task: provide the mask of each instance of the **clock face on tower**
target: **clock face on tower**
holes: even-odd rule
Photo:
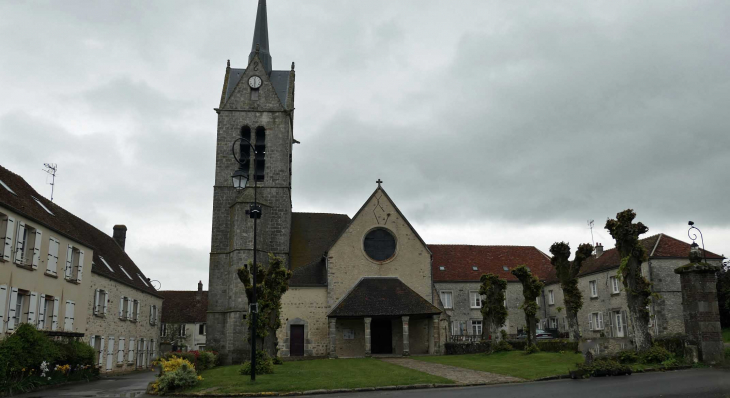
[[[258,89],[262,84],[262,79],[258,76],[253,76],[249,78],[248,83],[251,88]]]

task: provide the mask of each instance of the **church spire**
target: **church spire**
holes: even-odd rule
[[[253,39],[251,51],[249,58],[249,64],[258,50],[259,59],[260,59],[267,74],[270,74],[272,67],[272,60],[269,50],[268,29],[266,5],[266,0],[259,0],[257,12]]]

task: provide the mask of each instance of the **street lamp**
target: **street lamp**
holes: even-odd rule
[[[255,382],[256,368],[256,337],[257,315],[258,310],[256,290],[257,282],[257,220],[261,217],[262,211],[261,207],[257,202],[257,182],[254,175],[254,202],[245,213],[254,220],[253,235],[253,290],[251,303],[249,303],[249,310],[252,317],[251,321],[252,325],[251,330],[251,380]],[[238,169],[233,173],[232,178],[233,186],[238,190],[242,190],[246,187],[249,180],[249,169],[247,159],[242,159],[236,156],[235,150],[236,144],[240,141],[242,146],[246,144],[250,146],[255,158],[256,150],[249,140],[241,137],[233,142],[232,150],[234,158],[239,165]]]
[[[699,245],[695,241],[697,238],[697,234],[692,232],[692,230],[696,230],[700,234],[700,238],[702,243],[702,256],[706,264],[707,261],[706,256],[706,252],[704,246],[704,241],[702,233],[699,229],[695,226],[693,221],[689,221],[688,224],[690,227],[688,230],[688,236],[693,242],[691,245],[691,253],[699,253]]]

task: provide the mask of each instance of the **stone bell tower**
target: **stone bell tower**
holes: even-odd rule
[[[259,264],[268,264],[268,252],[289,261],[291,214],[291,169],[293,138],[294,85],[295,77],[293,62],[290,70],[282,71],[272,70],[272,59],[269,46],[266,1],[259,0],[252,45],[246,68],[231,68],[229,63],[226,68],[219,107],[215,109],[218,115],[212,234],[209,270],[209,303],[207,319],[207,348],[220,352],[223,363],[239,363],[250,356],[250,345],[247,341],[248,333],[248,305],[243,286],[236,274],[237,270],[253,258],[253,221],[246,213],[254,199],[253,185],[256,184],[258,201],[264,211],[257,225],[257,259]],[[231,176],[239,167],[231,152],[233,143],[239,136],[249,140],[256,148],[255,156],[248,145],[240,145],[241,158],[248,158],[249,184],[242,192],[234,189]]]

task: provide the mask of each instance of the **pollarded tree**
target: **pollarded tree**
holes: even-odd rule
[[[525,314],[525,318],[527,325],[527,349],[536,343],[536,316],[538,308],[536,300],[540,295],[545,283],[540,282],[537,277],[533,276],[530,271],[526,266],[522,265],[512,270],[511,273],[521,282],[523,289],[524,302],[521,307]]]
[[[578,313],[583,304],[582,295],[578,287],[578,282],[577,277],[583,264],[584,260],[591,256],[593,249],[592,244],[580,244],[577,250],[573,261],[569,261],[570,251],[570,247],[568,243],[562,242],[556,242],[551,246],[550,251],[552,255],[551,262],[556,271],[557,276],[561,284],[561,288],[563,292],[570,339],[577,342],[581,336],[578,321]]]
[[[627,301],[633,329],[635,343],[637,351],[643,351],[651,348],[652,340],[649,331],[650,314],[648,309],[652,294],[650,282],[641,275],[641,265],[647,258],[646,251],[637,238],[649,230],[643,223],[632,223],[637,214],[630,208],[617,214],[616,219],[608,219],[605,226],[616,242],[616,248],[621,258],[620,267],[618,273],[627,292]]]
[[[289,287],[289,280],[292,273],[284,267],[284,260],[269,253],[269,267],[258,266],[257,271],[257,283],[256,290],[259,314],[257,318],[256,333],[256,344],[261,346],[257,350],[264,350],[272,357],[276,355],[276,332],[281,326],[280,314],[282,297]],[[252,301],[253,292],[252,275],[250,271],[251,261],[247,266],[239,269],[237,273],[239,278],[243,282],[248,302]],[[249,328],[251,325],[252,317],[248,317]]]
[[[490,273],[488,274],[483,274],[480,279],[481,283],[479,291],[479,294],[485,296],[482,305],[481,311],[483,318],[483,323],[482,338],[486,340],[490,335],[495,342],[499,339],[499,335],[498,330],[505,324],[508,313],[504,305],[507,282]]]

